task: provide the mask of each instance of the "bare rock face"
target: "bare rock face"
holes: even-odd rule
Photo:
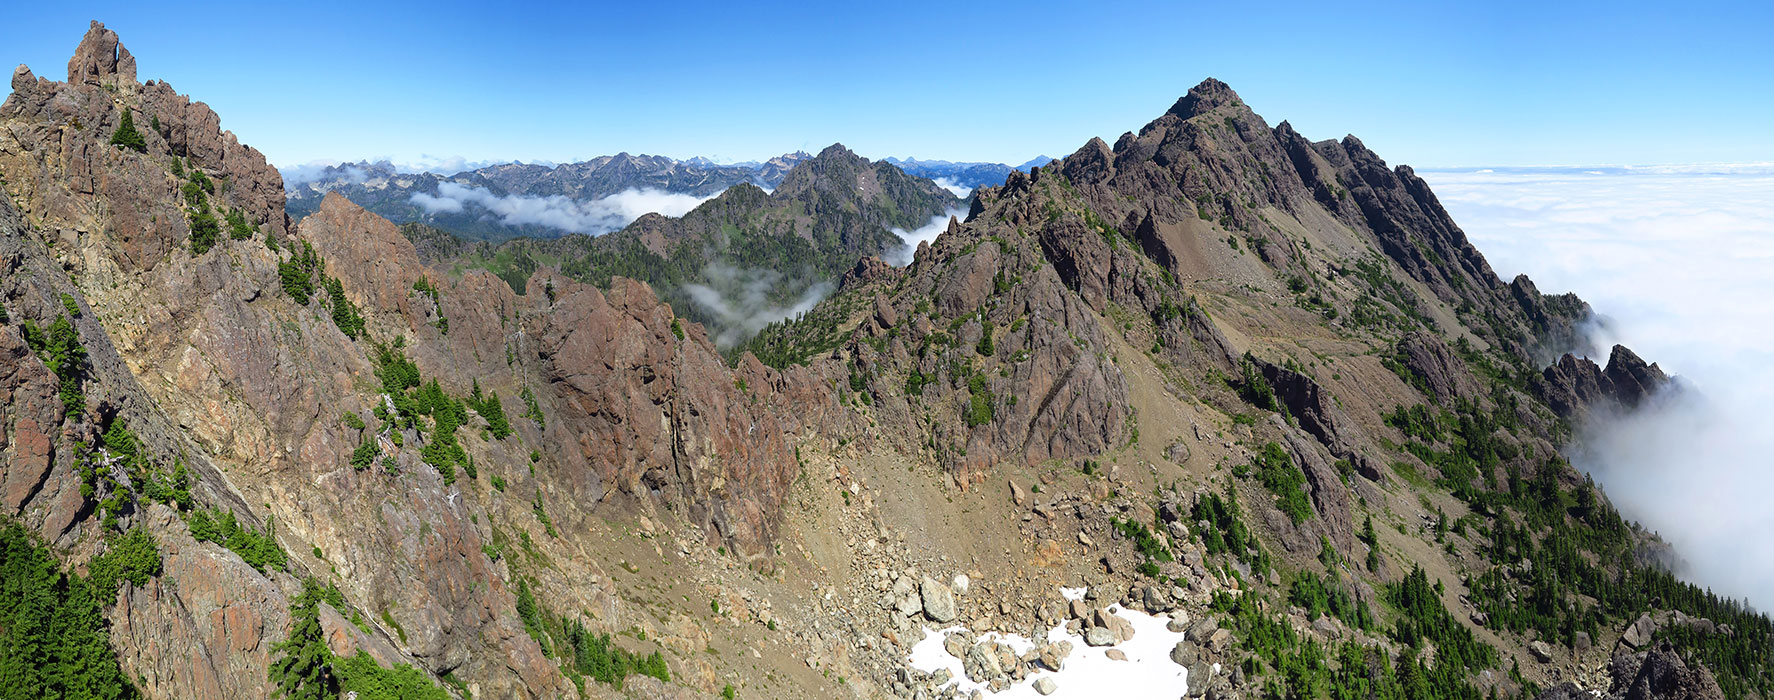
[[[1622,345],[1615,345],[1612,349],[1608,365],[1603,374],[1613,386],[1613,397],[1627,407],[1636,407],[1668,383],[1669,379],[1656,364],[1647,364],[1634,352]]]
[[[62,419],[55,377],[32,354],[17,330],[11,327],[0,327],[0,509],[9,515],[19,515],[43,496],[51,496],[61,490],[50,484]]]
[[[739,383],[704,337],[683,341],[674,338],[672,311],[642,283],[618,278],[607,293],[574,282],[558,286],[556,306],[539,330],[539,351],[549,384],[577,429],[560,437],[575,448],[565,454],[569,466],[595,476],[593,484],[635,496],[660,488],[747,551],[757,552],[770,540],[778,508],[797,466],[783,436],[791,425],[769,408],[776,388],[768,371],[760,365],[749,367],[750,380]],[[762,398],[757,405],[732,390],[741,383]]]
[[[1325,536],[1345,557],[1357,554],[1354,519],[1352,514],[1353,499],[1349,488],[1345,486],[1338,471],[1322,454],[1322,448],[1302,431],[1282,423],[1277,415],[1274,419],[1282,433],[1286,447],[1294,462],[1306,476],[1314,511],[1319,517],[1305,524],[1313,531],[1303,531],[1292,528],[1276,528],[1286,533],[1282,538],[1284,545],[1297,552],[1308,553],[1321,547],[1320,535]]]
[[[144,587],[125,586],[112,617],[125,668],[148,681],[146,689],[171,697],[218,697],[234,695],[269,695],[272,690],[264,670],[271,659],[272,645],[288,636],[290,621],[283,585],[299,586],[286,575],[277,580],[263,576],[232,553],[196,541],[170,527],[161,540],[164,573]],[[174,514],[159,506],[157,516],[176,524]]]
[[[1476,398],[1481,392],[1479,384],[1465,365],[1438,336],[1418,330],[1408,335],[1398,343],[1398,352],[1402,364],[1417,376],[1424,380],[1434,399],[1442,401]]]
[[[1382,473],[1377,462],[1359,447],[1368,441],[1360,427],[1339,408],[1328,392],[1310,377],[1282,366],[1257,358],[1253,358],[1264,377],[1287,408],[1290,414],[1298,419],[1301,428],[1315,437],[1338,459],[1349,460],[1365,477],[1378,481]]]

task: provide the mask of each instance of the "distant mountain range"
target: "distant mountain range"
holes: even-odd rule
[[[390,162],[355,162],[326,167],[316,176],[286,183],[287,211],[297,221],[316,210],[327,193],[335,192],[374,213],[398,223],[419,222],[471,239],[500,241],[521,236],[556,237],[570,233],[600,234],[620,228],[648,210],[642,203],[610,199],[630,192],[686,195],[667,214],[682,214],[699,199],[711,197],[738,183],[749,183],[772,190],[796,164],[813,156],[797,151],[760,162],[723,166],[702,158],[683,161],[661,156],[620,154],[556,166],[516,163],[500,164],[450,174],[403,172]],[[638,205],[646,211],[631,211]]]
[[[311,177],[286,176],[287,211],[297,221],[316,210],[325,195],[334,191],[370,211],[398,223],[422,223],[471,240],[501,241],[519,237],[549,238],[575,233],[597,235],[620,229],[646,212],[681,215],[700,202],[742,182],[768,190],[776,188],[796,165],[814,157],[803,150],[765,160],[723,164],[704,157],[680,160],[662,156],[621,154],[561,165],[506,163],[452,173],[407,172],[387,161],[361,161],[328,166]],[[881,161],[914,176],[931,180],[959,197],[977,188],[1002,184],[1010,172],[1044,165],[1053,159],[1041,156],[1016,166],[996,163],[887,158]]]
[[[620,230],[597,236],[575,235],[517,238],[500,243],[467,241],[446,227],[410,222],[401,228],[427,261],[459,269],[482,268],[494,273],[521,294],[534,272],[551,265],[570,278],[605,287],[615,275],[648,281],[681,315],[704,324],[719,347],[733,347],[770,323],[804,311],[832,291],[840,277],[863,257],[884,255],[906,244],[893,230],[913,230],[948,212],[958,212],[965,202],[929,179],[912,176],[887,161],[869,161],[837,143],[813,156],[795,153],[796,163],[769,191],[742,181],[676,217],[647,212]]]
[[[920,160],[916,158],[901,159],[890,157],[882,159],[899,167],[909,174],[934,180],[952,190],[970,191],[981,187],[1001,185],[1012,170],[1027,172],[1032,168],[1045,165],[1054,159],[1050,157],[1042,155],[1016,166],[983,162],[954,162],[943,160]]]

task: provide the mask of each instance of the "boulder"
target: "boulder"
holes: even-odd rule
[[[992,642],[980,642],[969,649],[963,660],[963,670],[968,678],[977,683],[985,683],[1004,676],[1005,672],[996,649],[996,644]]]
[[[1044,645],[1039,648],[1037,660],[1043,667],[1055,671],[1063,670],[1064,662],[1074,648],[1070,641],[1061,641]]]
[[[955,658],[964,658],[974,643],[972,635],[964,631],[958,631],[948,634],[944,639],[944,650]]]
[[[920,583],[920,592],[923,611],[930,620],[940,623],[948,623],[958,618],[958,611],[951,588],[925,576]]]
[[[1620,642],[1634,649],[1644,649],[1650,642],[1652,637],[1656,630],[1656,625],[1649,613],[1641,616],[1624,630]]]
[[[1216,619],[1212,617],[1204,617],[1190,626],[1186,635],[1186,639],[1199,644],[1204,643],[1218,630],[1219,626]]]
[[[897,611],[909,617],[917,614],[922,611],[923,607],[917,584],[908,577],[901,576],[894,582],[892,593]]]
[[[1208,648],[1217,654],[1225,652],[1230,646],[1232,635],[1231,631],[1226,629],[1219,629],[1211,634],[1207,642]]]
[[[1186,668],[1193,666],[1200,658],[1199,646],[1193,642],[1185,640],[1177,643],[1173,648],[1169,656],[1173,662]]]
[[[1093,622],[1095,627],[1105,629],[1112,633],[1116,644],[1132,639],[1136,630],[1130,622],[1106,609],[1099,609],[1093,615]]]

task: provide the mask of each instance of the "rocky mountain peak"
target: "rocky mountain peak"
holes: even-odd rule
[[[68,83],[73,84],[90,84],[94,85],[113,84],[133,85],[136,81],[136,62],[132,55],[121,43],[117,34],[95,19],[68,63]]]
[[[1170,108],[1169,112],[1185,120],[1227,105],[1242,104],[1241,98],[1226,83],[1210,77],[1192,88]]]
[[[814,158],[817,160],[824,160],[841,159],[849,161],[864,160],[858,155],[849,149],[841,143],[835,143],[820,151]]]

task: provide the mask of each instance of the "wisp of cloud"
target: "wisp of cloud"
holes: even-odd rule
[[[898,228],[891,229],[902,241],[902,245],[883,252],[883,259],[890,264],[902,267],[911,263],[919,243],[931,242],[946,230],[951,218],[964,219],[967,213],[965,209],[956,208],[932,217],[925,225],[910,231]]]
[[[462,213],[472,206],[483,210],[507,226],[536,225],[571,233],[599,235],[620,229],[646,213],[656,213],[675,217],[682,216],[719,193],[705,197],[650,189],[629,189],[597,200],[581,201],[558,195],[541,196],[527,195],[496,195],[484,188],[451,182],[439,183],[437,196],[417,191],[410,197],[413,203],[431,214]]]
[[[1765,402],[1774,392],[1774,188],[1774,165],[1664,166],[1652,168],[1565,168],[1424,172],[1449,211],[1504,278],[1526,271],[1543,291],[1575,291],[1610,320],[1606,330],[1643,357],[1682,377],[1693,390],[1671,393],[1629,417],[1598,420],[1580,427],[1572,462],[1593,475],[1625,515],[1660,533],[1687,563],[1680,573],[1723,594],[1748,600],[1762,610],[1774,609],[1774,509],[1766,505],[1774,486],[1774,415]]]
[[[714,341],[718,348],[725,350],[744,342],[770,324],[800,315],[810,310],[834,290],[831,282],[818,282],[808,285],[791,304],[784,306],[773,303],[768,296],[785,278],[782,273],[766,269],[742,269],[719,263],[711,263],[703,269],[709,284],[685,284],[683,290],[697,306],[713,318]]]

